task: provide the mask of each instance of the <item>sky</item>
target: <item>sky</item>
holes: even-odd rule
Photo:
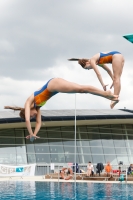
[[[0,110],[3,110],[6,105],[23,107],[26,100],[31,94],[46,83],[51,78],[57,77],[80,84],[89,85],[102,89],[101,85],[96,76],[93,70],[85,70],[76,62],[72,62],[68,61],[68,58],[76,57],[77,58],[90,58],[96,53],[116,50],[122,53],[125,59],[125,63],[123,73],[121,79],[121,85],[120,102],[116,105],[114,109],[121,109],[125,108],[133,110],[133,45],[121,36],[126,34],[133,33],[132,23],[133,15],[133,0],[78,0],[5,0],[0,2]],[[110,109],[110,101],[104,98],[88,94],[76,94],[76,109]],[[59,93],[50,99],[42,109],[54,110],[61,109],[75,109],[75,94],[65,94]],[[111,85],[112,81],[106,72],[99,68],[105,84]],[[110,70],[113,67],[109,64]]]

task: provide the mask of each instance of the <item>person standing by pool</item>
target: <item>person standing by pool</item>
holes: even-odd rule
[[[107,85],[105,84],[104,83],[101,75],[97,66],[97,65],[103,68],[108,73],[111,78],[113,82],[110,88],[111,89],[114,85],[114,94],[119,96],[121,88],[121,82],[120,80],[123,69],[124,63],[124,58],[122,54],[120,52],[116,51],[112,51],[110,52],[101,52],[96,54],[89,59],[80,59],[72,58],[67,60],[72,61],[78,61],[79,64],[85,69],[94,69],[95,73],[96,73],[97,77],[101,84],[104,90],[106,91],[106,89]],[[111,101],[110,108],[111,106],[111,110],[119,101],[119,99],[116,100],[118,101]],[[107,65],[104,64],[110,63],[112,64],[113,74],[112,72]]]
[[[87,178],[89,176],[90,177],[93,173],[94,175],[94,168],[91,162],[89,160],[87,167]]]
[[[25,119],[27,128],[29,133],[29,135],[25,138],[29,139],[33,138],[39,138],[36,136],[41,126],[41,114],[40,109],[51,97],[60,92],[61,93],[92,93],[90,94],[101,96],[108,99],[113,100],[117,100],[117,95],[112,94],[111,91],[104,91],[96,88],[92,86],[86,85],[81,85],[71,82],[65,80],[61,78],[52,78],[40,89],[36,91],[31,95],[28,98],[25,103],[25,108],[6,106],[3,108],[7,109],[20,110],[20,117],[24,119]],[[30,118],[31,118],[34,117],[36,118],[36,124],[34,132],[33,131],[31,127]]]
[[[110,176],[112,172],[112,167],[110,163],[111,162],[107,162],[107,163],[105,167],[105,171],[108,177],[109,176]]]
[[[133,164],[129,164],[131,165],[128,167],[127,175],[128,173],[128,175],[133,174]]]

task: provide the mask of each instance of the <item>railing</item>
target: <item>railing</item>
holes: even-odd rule
[[[75,168],[75,165],[63,164],[54,164],[54,169],[51,170],[51,165],[49,164],[40,164],[36,165],[35,175],[38,176],[44,176],[49,174],[53,174],[53,175],[57,174],[58,176],[58,181],[60,177],[60,175],[59,171],[64,167],[67,168],[71,168],[73,165]],[[111,173],[113,177],[118,177],[115,179],[118,179],[119,173],[113,173],[113,170],[120,170],[120,175],[124,174],[123,175],[124,177],[127,182],[127,170],[129,166],[130,165],[112,165],[112,173]],[[80,171],[81,169],[85,171],[86,174],[87,168],[87,164],[79,164],[78,167],[79,165],[79,170],[77,174],[81,175],[84,173],[80,173]],[[96,174],[96,164],[93,165],[94,169],[94,173]],[[104,174],[105,172],[105,170],[103,170],[101,174]],[[105,164],[104,165],[105,167]]]

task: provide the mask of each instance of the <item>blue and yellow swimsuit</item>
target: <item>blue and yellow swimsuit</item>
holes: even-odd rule
[[[48,83],[49,83],[51,79],[39,90],[34,92],[34,107],[42,107],[45,103],[46,105],[47,100],[48,100],[53,96],[59,92],[51,92],[47,89]]]
[[[116,51],[111,51],[113,52],[105,53],[100,53],[100,57],[98,61],[98,64],[101,64],[112,63],[112,58],[114,54],[122,54],[120,52]]]

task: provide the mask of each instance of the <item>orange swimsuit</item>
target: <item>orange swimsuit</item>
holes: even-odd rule
[[[59,92],[50,92],[47,88],[48,84],[51,80],[51,79],[39,90],[34,92],[34,107],[42,107],[47,101],[49,99],[53,96]]]
[[[110,165],[106,165],[105,170],[108,174],[109,173],[112,171],[112,167]]]
[[[116,51],[111,51],[113,52],[105,53],[100,53],[100,57],[98,61],[98,64],[101,64],[112,63],[112,58],[114,54],[122,54],[120,52]]]

